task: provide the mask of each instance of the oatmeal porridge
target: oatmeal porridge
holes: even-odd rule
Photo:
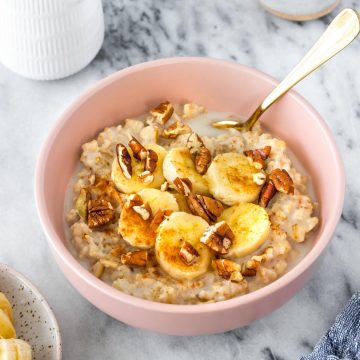
[[[318,218],[314,216],[315,204],[308,194],[306,176],[296,169],[287,152],[285,142],[263,131],[258,123],[251,131],[241,133],[235,130],[227,130],[209,137],[194,132],[196,121],[214,119],[214,114],[197,104],[173,105],[165,101],[139,118],[127,119],[120,125],[104,129],[97,138],[84,144],[80,160],[70,191],[70,200],[65,209],[71,245],[80,261],[96,276],[122,292],[153,301],[176,304],[193,304],[221,301],[256,290],[275,280],[286,272],[290,263],[301,256],[301,247],[305,248],[310,232],[318,224]],[[223,120],[229,115],[222,114]]]

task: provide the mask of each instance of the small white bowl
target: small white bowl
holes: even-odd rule
[[[61,360],[62,356],[62,352],[61,335],[57,321],[50,307],[44,298],[33,284],[21,274],[4,264],[0,264],[0,291],[6,295],[12,305],[14,314],[14,323],[18,338],[23,339],[31,345],[33,353],[33,360],[47,359],[48,360]]]
[[[316,19],[324,16],[332,12],[339,4],[341,0],[311,0],[313,1],[305,0],[259,0],[260,4],[268,11],[274,15],[290,20],[299,21],[307,21]]]

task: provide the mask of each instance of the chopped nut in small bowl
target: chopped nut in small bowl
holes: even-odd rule
[[[252,69],[218,60],[185,58],[164,60],[127,69],[106,79],[85,95],[62,118],[49,137],[41,153],[36,173],[36,199],[40,218],[58,263],[72,284],[95,306],[125,323],[151,330],[180,335],[192,335],[226,331],[246,324],[274,310],[296,293],[313,272],[314,264],[329,242],[341,212],[344,182],[341,162],[333,138],[324,122],[305,100],[294,93],[288,93],[276,109],[276,120],[269,111],[251,131],[215,130],[207,125],[214,120],[224,120],[251,113],[254,99],[275,85],[275,81]],[[62,204],[64,204],[67,221],[63,227]],[[73,179],[65,201],[65,187]]]

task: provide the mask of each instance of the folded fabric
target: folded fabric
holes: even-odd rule
[[[345,309],[337,316],[336,321],[315,347],[312,353],[306,356],[301,357],[301,360],[360,360],[360,292],[353,295]]]

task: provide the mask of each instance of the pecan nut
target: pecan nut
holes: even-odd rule
[[[208,227],[200,239],[200,241],[206,245],[211,249],[216,252],[222,254],[227,254],[235,238],[235,236],[228,224],[226,224],[224,220],[213,225]]]
[[[181,122],[181,121],[177,121],[171,125],[166,129],[163,130],[163,134],[162,135],[164,138],[173,139],[177,138],[179,135],[183,135],[191,132],[191,128],[187,125]]]
[[[195,157],[195,167],[198,173],[202,175],[205,174],[211,162],[212,158],[210,151],[205,146],[201,148],[199,152]]]
[[[166,123],[170,118],[173,114],[174,110],[173,106],[171,105],[169,101],[166,101],[159,104],[159,105],[154,108],[150,110],[150,113],[154,118],[156,122],[162,125]]]
[[[147,204],[144,204],[140,205],[136,205],[132,207],[133,211],[134,211],[141,216],[144,221],[149,220],[151,216],[151,209],[149,205]]]
[[[191,154],[194,158],[195,167],[198,173],[202,175],[206,172],[210,164],[212,159],[210,151],[205,146],[202,140],[199,135],[194,132],[192,132],[189,137],[187,141],[187,146]]]
[[[199,254],[197,250],[188,242],[185,241],[182,245],[179,252],[179,256],[182,261],[187,265],[190,266],[196,263],[197,259],[199,258]]]
[[[192,132],[188,138],[187,143],[188,144],[186,144],[190,152],[190,154],[194,156],[199,153],[200,149],[205,145],[199,135],[194,132]]]
[[[268,180],[264,185],[262,188],[260,193],[258,202],[260,206],[265,207],[267,207],[270,201],[273,197],[275,194],[277,190],[276,190],[275,186],[271,180]]]
[[[148,149],[147,151],[145,163],[145,167],[144,169],[145,171],[149,171],[151,174],[154,173],[155,170],[157,165],[158,160],[158,156],[156,152],[151,149]]]
[[[285,169],[273,169],[269,175],[269,178],[273,183],[276,189],[277,190],[283,193],[288,194],[294,194],[294,184],[292,179],[288,173]]]
[[[113,208],[110,202],[100,198],[95,200],[88,200],[88,226],[91,228],[95,228],[106,224],[113,220],[115,213]]]
[[[268,261],[272,261],[274,258],[274,250],[272,246],[267,246],[269,247],[265,248],[261,254],[252,256],[250,259],[241,265],[241,272],[243,276],[256,276],[257,273],[259,268],[262,263]]]
[[[121,255],[121,263],[124,265],[143,266],[146,266],[147,261],[148,257],[148,252],[145,250],[141,250],[139,251],[130,252]]]
[[[154,231],[156,231],[162,222],[165,218],[165,217],[169,216],[172,212],[171,210],[163,210],[159,209],[155,214],[150,224],[150,228]]]
[[[208,222],[212,221],[216,221],[221,214],[223,210],[222,204],[218,201],[212,198],[205,196],[195,194],[191,193],[186,198],[188,206],[190,210],[193,214],[201,217]]]
[[[132,170],[131,157],[126,147],[122,144],[117,144],[116,147],[116,154],[118,163],[121,170],[125,178],[130,179],[131,179],[132,175]]]
[[[253,258],[249,260],[241,265],[241,272],[243,276],[250,276],[248,277],[256,276],[258,270],[261,264],[261,260],[260,262],[259,259],[253,259]]]
[[[189,178],[182,178],[176,177],[173,181],[173,183],[177,190],[183,195],[188,196],[192,191],[192,184]]]
[[[140,195],[136,194],[131,194],[128,199],[128,207],[131,208],[134,206],[138,206],[143,204],[143,201]]]
[[[261,164],[262,167],[265,167],[265,160],[269,157],[271,150],[271,146],[265,146],[264,148],[260,148],[252,150],[247,150],[243,151],[244,155],[251,158],[253,161],[258,163]]]
[[[262,172],[258,172],[260,173],[255,173],[253,176],[253,180],[256,184],[260,186],[264,184],[266,180],[266,175]]]
[[[131,149],[133,153],[134,158],[141,161],[146,159],[147,154],[147,150],[145,148],[135,137],[131,137],[128,144]]]
[[[211,221],[216,221],[219,216],[220,216],[224,209],[224,208],[221,202],[210,197],[205,196],[201,195],[197,195],[198,200],[199,199],[200,203],[209,217]]]
[[[212,265],[213,267],[217,272],[219,276],[227,280],[230,280],[234,282],[239,282],[243,280],[243,277],[240,270],[241,270],[241,266],[237,263],[233,261],[225,259],[217,259],[212,261]]]
[[[146,184],[144,185],[151,184],[154,180],[154,176],[150,171],[146,170],[139,174],[138,177],[142,183]]]
[[[192,214],[199,216],[208,222],[210,222],[210,219],[205,210],[201,204],[196,194],[191,193],[186,197],[187,204]]]
[[[133,194],[129,196],[127,206],[128,208],[132,208],[133,210],[134,211],[142,217],[142,219],[146,221],[146,220],[150,219],[151,215],[151,210],[150,206],[146,203],[144,203],[140,195],[136,194]]]

